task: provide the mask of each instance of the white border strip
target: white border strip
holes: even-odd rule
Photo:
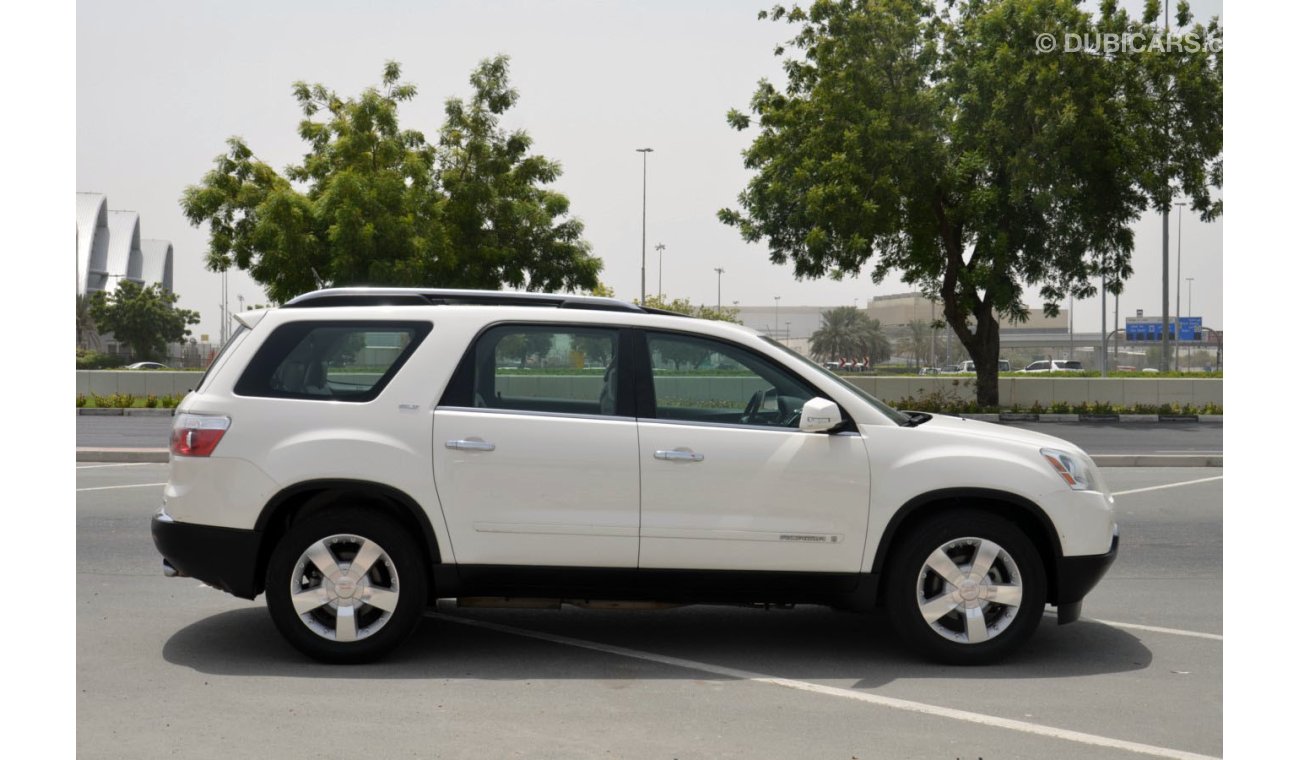
[[[160,482],[158,483],[151,483],[135,484],[95,487],[83,488],[76,489],[77,492],[94,491],[118,489],[133,488],[156,486],[164,486],[167,482]]]
[[[79,470],[97,469],[102,468],[117,467],[140,466],[154,463],[142,462],[124,462],[122,463],[100,464],[89,464],[83,465],[79,464],[75,469]]]
[[[1128,490],[1124,491],[1112,492],[1111,496],[1119,496],[1158,490],[1209,482],[1223,479],[1223,475],[1193,480],[1154,486]]]
[[[1037,724],[884,696],[872,693],[765,675],[732,668],[541,632],[434,612],[426,616],[446,621],[655,663],[713,674],[724,677],[772,685],[863,702],[868,704],[1056,739],[1176,760],[1210,760],[1213,756],[1204,755]]]

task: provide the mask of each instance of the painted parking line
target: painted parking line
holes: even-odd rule
[[[94,491],[131,488],[135,488],[155,486],[164,486],[167,482],[152,483],[134,484],[82,488],[76,489],[77,492]]]
[[[1214,481],[1223,479],[1223,475],[1205,478],[1168,484],[1134,489],[1123,491],[1112,492],[1112,496],[1119,496],[1164,489],[1184,486]]]
[[[1211,640],[1223,641],[1223,635],[1183,629],[1178,629],[1115,621],[1087,617],[1080,620],[1103,624],[1112,627],[1172,635]],[[1045,610],[1044,615],[1054,617],[1057,613],[1051,610]]]
[[[547,633],[433,612],[425,616],[446,621],[649,662],[703,672],[728,678],[776,686],[853,700],[884,707],[1088,745],[1177,760],[1205,760],[1211,756],[1027,722],[896,698],[851,689],[827,686],[806,681],[775,677],[728,667]]]

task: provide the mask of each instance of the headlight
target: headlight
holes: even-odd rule
[[[1085,461],[1080,457],[1056,449],[1044,448],[1039,451],[1050,465],[1072,490],[1095,490],[1097,487]]]

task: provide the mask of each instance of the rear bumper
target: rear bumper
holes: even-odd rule
[[[151,531],[155,546],[164,558],[165,574],[193,578],[242,598],[253,599],[262,589],[257,572],[257,562],[262,536],[262,532],[176,522],[163,511],[152,518]]]
[[[1106,573],[1117,557],[1119,538],[1117,527],[1109,551],[1104,554],[1061,558],[1058,567],[1058,578],[1056,602],[1058,610],[1058,624],[1065,624],[1077,620],[1081,614],[1082,600],[1096,585]]]

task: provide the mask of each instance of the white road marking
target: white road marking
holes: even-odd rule
[[[1081,620],[1099,623],[1117,628],[1138,630],[1165,634],[1207,639],[1212,640],[1223,641],[1223,635],[1203,632],[1169,628],[1084,617]],[[1047,609],[1043,614],[1055,617],[1056,612]]]
[[[127,467],[142,466],[155,463],[138,462],[140,463],[119,463],[107,464],[85,465],[77,465],[76,470],[105,468],[112,467]]]
[[[167,482],[161,482],[157,483],[151,483],[135,484],[95,487],[83,488],[75,489],[79,492],[117,489],[134,488],[154,486],[164,486]]]
[[[1151,491],[1177,487],[1214,481],[1223,479],[1223,475],[1194,480],[1134,489],[1124,491],[1112,492],[1111,496],[1119,496]]]
[[[565,645],[743,680],[854,700],[880,706],[1089,745],[1178,760],[1207,760],[1211,756],[1091,734],[896,698],[850,689],[828,686],[805,681],[775,677],[743,670],[616,646],[439,613],[428,613],[428,617]]]
[[[1178,629],[1119,622],[1092,618],[1086,619],[1114,627],[1166,634],[1223,641],[1223,635]]]

